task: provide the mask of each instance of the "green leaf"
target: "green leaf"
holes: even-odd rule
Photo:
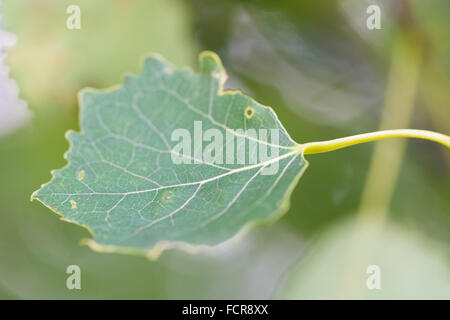
[[[80,111],[81,131],[66,134],[71,146],[65,157],[68,161],[68,166],[53,172],[53,178],[32,195],[32,199],[37,199],[57,213],[61,214],[63,220],[82,225],[90,230],[94,238],[85,242],[92,248],[99,251],[145,254],[150,258],[157,258],[164,249],[175,247],[191,251],[202,245],[214,246],[248,230],[255,225],[274,221],[288,209],[289,196],[308,164],[303,157],[303,149],[291,139],[271,108],[262,105],[238,91],[222,90],[226,74],[219,59],[214,53],[205,52],[200,55],[200,74],[175,69],[160,57],[152,56],[146,59],[141,74],[136,76],[127,76],[122,86],[103,91],[85,89],[80,94]],[[173,160],[174,148],[179,142],[171,140],[174,129],[185,129],[195,138],[195,124],[201,122],[203,131],[216,128],[224,138],[228,135],[235,140],[237,149],[245,151],[245,163],[240,164],[237,150],[229,164],[207,161],[193,152],[193,156],[199,163],[175,164]],[[250,130],[270,129],[278,131],[279,138],[277,143],[247,134]],[[256,144],[259,150],[264,147],[278,155],[263,160],[259,158],[253,163],[248,162]],[[245,135],[236,129],[245,129]]]
[[[412,228],[407,228],[389,221],[379,220],[370,217],[364,219],[345,221],[326,232],[304,253],[301,260],[287,272],[275,298],[288,299],[448,299],[450,295],[450,270],[448,264],[448,249],[440,243],[424,236]],[[374,272],[370,270],[369,266],[375,266],[379,268],[379,289],[370,288],[370,284],[373,279]]]

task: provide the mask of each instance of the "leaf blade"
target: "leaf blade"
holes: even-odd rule
[[[290,137],[272,110],[237,91],[221,90],[227,76],[219,58],[209,51],[200,55],[201,73],[195,74],[189,71],[175,69],[160,57],[152,56],[146,59],[140,75],[127,77],[123,85],[104,91],[85,90],[80,93],[80,109],[81,131],[66,134],[71,146],[65,156],[69,162],[65,168],[54,171],[52,180],[33,194],[32,199],[37,199],[69,221],[88,227],[95,239],[86,242],[94,250],[110,252],[139,253],[155,258],[166,248],[177,247],[191,251],[201,245],[213,246],[245,232],[255,225],[275,220],[287,210],[289,195],[307,166],[301,149]],[[236,160],[230,164],[217,164],[195,157],[195,145],[193,163],[175,165],[172,160],[174,144],[170,136],[174,129],[182,128],[196,136],[195,123],[200,121],[204,129],[217,129],[224,137],[228,135],[245,142],[235,148],[245,148],[244,158],[250,158],[251,144],[276,150],[278,156],[251,164],[243,164]],[[279,134],[279,142],[275,144],[237,131],[240,127],[246,130],[276,129]],[[260,174],[271,165],[277,165],[278,171],[272,175]]]

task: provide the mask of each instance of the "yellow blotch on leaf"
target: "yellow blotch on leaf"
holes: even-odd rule
[[[254,113],[254,109],[251,107],[247,107],[244,112],[245,116],[247,119],[251,119],[253,117]]]

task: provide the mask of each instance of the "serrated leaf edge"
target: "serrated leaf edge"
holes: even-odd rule
[[[111,245],[103,245],[95,241],[95,234],[89,226],[64,218],[64,215],[60,212],[41,201],[36,195],[39,190],[51,182],[55,178],[53,169],[51,179],[46,183],[42,184],[40,188],[33,192],[30,198],[31,203],[36,199],[53,212],[60,216],[60,220],[66,222],[74,224],[87,230],[90,234],[92,238],[84,238],[80,240],[80,244],[88,246],[91,250],[101,253],[113,253],[143,256],[152,261],[157,260],[163,252],[169,249],[177,249],[188,253],[195,254],[199,252],[203,249],[212,250],[217,246],[222,245],[226,242],[235,243],[239,241],[250,231],[254,228],[260,226],[266,226],[274,223],[286,213],[290,207],[290,197],[295,187],[306,169],[309,165],[303,154],[303,145],[297,144],[291,148],[297,152],[293,156],[300,155],[305,164],[288,187],[283,197],[284,199],[278,210],[273,213],[269,218],[251,221],[244,224],[238,232],[230,238],[216,245],[210,245],[202,244],[198,245],[183,241],[163,240],[156,243],[153,248],[148,250],[125,246]],[[218,95],[233,94],[240,94],[252,100],[255,100],[238,89],[223,89],[223,85],[227,78],[227,74],[218,55],[211,51],[204,51],[199,54],[200,70],[203,57],[210,56],[215,60],[220,68],[221,75],[217,93]],[[122,83],[114,85],[104,89],[99,89],[88,87],[82,89],[78,92],[77,97],[79,108],[79,118],[78,120],[80,131],[82,131],[81,120],[81,115],[83,111],[82,97],[85,92],[89,91],[99,93],[107,93],[118,89],[123,86],[123,80]],[[69,130],[65,132],[65,137],[69,144],[69,148],[64,154],[64,159],[68,161],[64,166],[55,170],[61,170],[65,168],[69,165],[69,161],[67,157],[72,148],[72,142],[68,139],[68,135],[75,130]],[[174,66],[162,56],[156,53],[153,53],[144,57],[141,61],[141,67],[147,59],[152,58],[159,59],[172,67]],[[260,104],[263,108],[267,108],[281,125],[283,127],[272,107]],[[289,133],[285,130],[290,139]],[[186,69],[193,72],[190,68]]]

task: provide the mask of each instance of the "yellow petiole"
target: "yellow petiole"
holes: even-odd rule
[[[384,139],[404,137],[425,139],[437,142],[442,144],[449,148],[450,148],[450,136],[426,130],[406,129],[395,129],[393,130],[386,130],[362,134],[326,141],[313,142],[302,144],[301,146],[305,154],[314,154],[327,152],[358,144]]]

